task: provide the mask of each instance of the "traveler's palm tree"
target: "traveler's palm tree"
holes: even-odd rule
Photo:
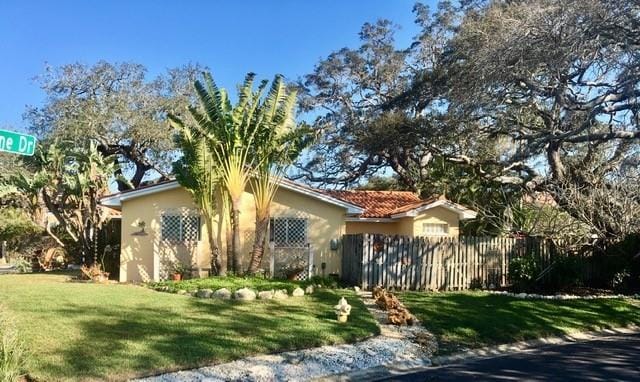
[[[307,137],[307,130],[296,128],[294,109],[296,98],[296,91],[288,92],[282,76],[276,76],[268,93],[264,100],[260,105],[257,116],[253,155],[258,158],[254,176],[251,181],[252,192],[254,197],[256,211],[255,234],[251,260],[249,266],[248,273],[255,273],[258,269],[263,257],[270,216],[270,207],[286,168],[299,154],[302,149],[309,143]]]
[[[177,128],[178,132],[175,138],[176,146],[182,150],[183,156],[173,164],[173,170],[179,183],[189,191],[202,212],[206,225],[211,256],[211,265],[214,273],[220,275],[226,275],[226,262],[222,261],[217,240],[213,233],[219,203],[217,197],[219,191],[220,175],[215,164],[207,141],[199,129],[189,128],[173,116],[169,116],[173,126]]]
[[[261,83],[256,91],[253,90],[254,74],[248,74],[239,90],[239,100],[233,107],[225,90],[217,87],[210,74],[204,73],[204,81],[195,81],[195,87],[201,108],[192,107],[189,109],[195,123],[187,126],[179,117],[170,116],[170,122],[180,131],[190,130],[192,136],[205,143],[202,150],[203,155],[211,159],[208,170],[216,181],[212,183],[224,187],[224,192],[214,192],[210,189],[204,189],[209,195],[210,201],[215,200],[215,194],[228,194],[230,206],[230,220],[232,229],[231,242],[231,267],[234,272],[240,272],[240,252],[239,211],[240,199],[247,185],[253,169],[256,165],[256,157],[251,153],[257,126],[255,122],[259,119],[256,115],[262,94],[267,84],[266,80]],[[190,167],[193,158],[183,157],[183,166],[188,162]],[[219,203],[218,207],[222,207],[225,203]],[[198,192],[203,191],[196,185]]]
[[[261,81],[254,91],[254,73],[248,74],[239,89],[237,102],[233,107],[226,91],[217,87],[210,74],[205,73],[202,81],[196,81],[195,86],[200,108],[192,107],[188,109],[195,123],[186,124],[177,116],[170,116],[171,124],[179,130],[178,143],[186,155],[177,163],[176,170],[180,183],[191,190],[200,206],[206,204],[198,198],[207,198],[207,208],[222,210],[222,216],[229,212],[231,229],[230,265],[235,273],[240,272],[240,245],[239,212],[240,200],[250,181],[256,204],[256,234],[250,270],[255,271],[262,257],[269,218],[269,207],[277,188],[279,177],[287,164],[297,155],[305,140],[295,128],[293,109],[296,97],[294,92],[288,93],[281,75],[276,77],[267,95],[263,97],[269,81]],[[214,205],[215,195],[223,195],[221,199]],[[224,205],[228,205],[229,211],[225,211]]]

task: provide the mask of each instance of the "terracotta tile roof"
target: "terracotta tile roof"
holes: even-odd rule
[[[405,207],[412,206],[406,210],[409,210],[434,200],[421,200],[419,196],[415,193],[407,191],[368,191],[352,190],[348,191],[326,190],[325,192],[331,196],[356,205],[365,209],[364,213],[359,216],[369,218],[387,218],[396,213],[403,212]]]

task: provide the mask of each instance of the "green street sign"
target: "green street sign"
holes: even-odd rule
[[[3,130],[0,129],[0,151],[2,151],[16,154],[30,156],[34,154],[36,143],[36,139],[34,136]]]

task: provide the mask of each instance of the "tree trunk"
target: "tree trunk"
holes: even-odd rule
[[[232,235],[232,254],[232,262],[233,272],[237,274],[241,272],[240,265],[240,235],[239,216],[240,212],[238,208],[238,201],[232,201],[232,213],[231,217]]]
[[[264,216],[260,217],[256,216],[255,229],[255,237],[253,246],[252,251],[252,255],[251,260],[248,271],[249,274],[255,274],[259,268],[263,258],[267,235],[269,222],[269,215],[268,213]]]
[[[560,153],[561,143],[557,142],[550,142],[547,148],[547,158],[552,174],[554,180],[559,181],[563,181],[565,176],[565,168],[561,160]]]
[[[221,262],[221,257],[220,250],[217,244],[216,238],[214,237],[213,226],[213,219],[208,219],[207,224],[207,233],[209,240],[210,251],[211,261],[212,273],[218,276],[225,276],[227,272],[226,262]]]

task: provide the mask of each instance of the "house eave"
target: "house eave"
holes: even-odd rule
[[[457,213],[460,220],[472,219],[477,216],[477,212],[467,209],[462,206],[447,200],[438,200],[438,201],[404,212],[396,214],[391,215],[391,218],[396,219],[407,217],[415,217],[419,215],[423,212],[430,209],[437,207],[441,207],[446,209]]]
[[[356,222],[377,223],[392,223],[398,221],[392,218],[383,218],[367,217],[349,216],[345,218],[346,223],[347,222]]]

